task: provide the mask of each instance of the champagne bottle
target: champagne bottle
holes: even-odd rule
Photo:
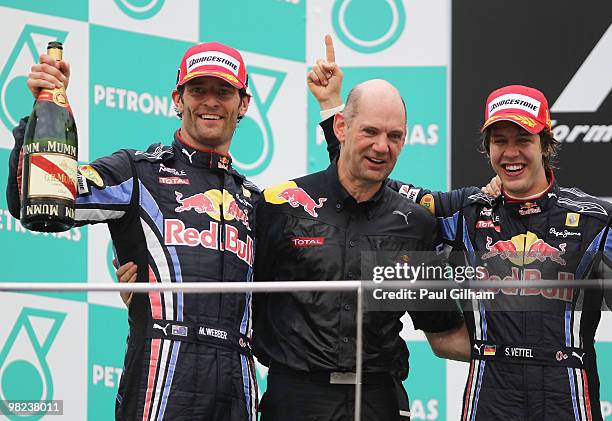
[[[27,124],[22,152],[23,154],[21,200],[21,224],[32,231],[53,232],[66,231],[74,225],[74,218],[77,181],[77,150],[78,146],[76,126],[66,95],[64,87],[41,90]],[[61,60],[63,48],[61,43],[56,41],[48,43],[47,54],[57,60]]]

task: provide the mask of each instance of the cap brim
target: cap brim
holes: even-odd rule
[[[197,71],[189,73],[176,85],[181,86],[187,82],[194,79],[201,77],[215,77],[223,80],[229,83],[238,89],[243,89],[245,88],[244,84],[237,79],[234,75],[230,73],[210,70],[203,71]]]
[[[536,134],[543,130],[545,126],[544,124],[537,121],[533,118],[514,113],[510,113],[506,114],[497,114],[491,117],[485,122],[481,128],[481,133],[485,131],[491,125],[500,121],[508,121],[514,123],[518,125],[527,131],[532,134]]]

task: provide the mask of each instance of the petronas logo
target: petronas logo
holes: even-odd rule
[[[268,114],[271,107],[286,76],[284,72],[249,66],[249,88],[253,96],[247,114],[238,126],[232,144],[231,151],[234,165],[243,173],[248,176],[256,175],[264,171],[269,165],[273,157],[274,149],[274,141]]]
[[[406,17],[402,0],[335,0],[332,12],[332,22],[335,32],[344,44],[357,52],[369,54],[379,52],[388,48],[398,40],[404,30]]]
[[[0,119],[5,127],[9,130],[16,126],[20,118],[31,113],[32,107],[32,98],[26,86],[27,76],[32,65],[38,62],[39,56],[46,51],[46,47],[49,41],[57,41],[64,42],[68,32],[31,25],[25,25],[23,30],[18,39],[4,66],[0,72]],[[5,136],[0,136],[0,147],[12,148],[12,138]]]
[[[66,314],[52,311],[30,308],[23,308],[4,344],[0,353],[0,401],[1,413],[6,414],[10,420],[22,420],[35,421],[40,419],[44,415],[27,417],[12,415],[3,402],[7,400],[52,400],[54,395],[53,381],[46,357],[54,341],[65,318]]]
[[[164,4],[165,0],[114,0],[116,4],[125,14],[134,19],[143,20],[151,18],[160,11]]]

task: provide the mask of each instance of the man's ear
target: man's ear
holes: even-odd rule
[[[342,112],[335,114],[333,124],[333,129],[335,134],[341,145],[343,145],[346,139],[346,131],[347,127],[346,120]]]
[[[248,109],[250,103],[251,97],[250,95],[245,95],[241,97],[240,107],[239,105],[238,115],[242,117],[243,116],[245,115]]]
[[[183,113],[183,103],[181,95],[177,90],[173,90],[172,93],[172,99],[178,113]]]

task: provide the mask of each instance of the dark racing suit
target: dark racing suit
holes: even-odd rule
[[[474,188],[467,188],[445,193],[433,193],[435,211],[443,237],[457,250],[462,250],[469,265],[481,268],[482,279],[500,282],[500,288],[491,290],[496,294],[494,300],[473,300],[464,302],[464,314],[472,342],[472,358],[463,401],[462,420],[601,420],[598,371],[594,343],[594,335],[600,320],[604,291],[600,288],[502,288],[505,280],[550,280],[569,281],[602,276],[599,263],[603,249],[612,252],[612,235],[605,228],[612,208],[610,204],[587,195],[576,189],[561,188],[553,181],[549,191],[529,204],[513,202],[501,196],[494,201]]]
[[[260,197],[256,187],[233,169],[229,158],[215,153],[199,151],[184,145],[177,131],[172,146],[152,145],[147,151],[123,150],[79,168],[76,218],[78,225],[107,222],[119,263],[134,261],[138,266],[138,282],[160,283],[222,281],[252,281],[254,253],[254,210]],[[129,310],[130,333],[116,404],[116,418],[122,420],[226,420],[230,421],[255,420],[256,388],[250,347],[251,317],[251,294],[187,294],[180,292],[151,292],[147,294],[134,294]],[[14,131],[16,143],[11,155],[8,194],[9,209],[16,218],[19,213],[19,196],[16,177],[25,124],[24,119]]]
[[[609,278],[603,288],[581,289],[547,288],[494,288],[495,300],[475,300],[463,302],[464,316],[471,336],[472,356],[463,402],[462,420],[536,420],[540,421],[573,420],[579,421],[601,420],[598,371],[594,345],[594,335],[599,323],[604,292],[608,307],[612,308],[612,296]],[[569,281],[590,278],[609,277],[612,258],[612,234],[606,224],[612,214],[612,205],[585,194],[577,189],[559,187],[553,180],[548,191],[540,198],[529,203],[514,203],[501,196],[495,200],[481,193],[478,188],[471,187],[444,193],[434,193],[397,181],[390,181],[389,186],[411,200],[426,206],[437,218],[442,236],[454,251],[450,256],[453,264],[480,267],[485,279],[492,281],[517,280],[552,280]],[[322,123],[331,157],[337,154],[338,145],[329,119]]]

